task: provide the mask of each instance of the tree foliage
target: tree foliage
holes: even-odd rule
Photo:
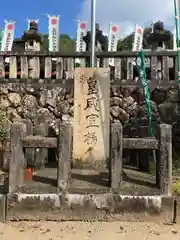
[[[67,34],[61,34],[59,38],[59,42],[60,50],[63,52],[71,52],[75,51],[75,44],[76,44],[75,40],[70,38]],[[49,44],[48,38],[48,34],[44,34],[43,36],[42,34],[42,39],[43,41],[42,46],[42,50],[48,50]]]
[[[76,41],[76,40],[71,38],[66,34],[61,34],[59,37],[59,41],[60,51],[65,52],[71,52],[75,51]],[[131,33],[123,39],[120,39],[118,42],[117,49],[118,51],[127,50],[131,50],[132,48],[134,33]],[[148,37],[151,33],[152,29],[149,27],[148,27],[144,29],[143,44],[143,48],[146,49],[152,47],[148,45],[147,39]],[[43,42],[41,48],[43,50],[48,50],[48,34],[43,34],[45,35],[42,35]],[[173,35],[170,31],[171,36],[171,40],[170,41],[166,43],[166,48],[171,49],[172,49],[173,45],[172,38],[173,40]],[[168,29],[164,31],[167,33],[169,33]]]
[[[132,48],[133,41],[134,35],[134,33],[132,33],[123,39],[118,41],[117,51],[118,49],[118,51],[125,50],[131,50]],[[150,28],[146,28],[144,29],[143,42],[143,48],[146,49],[150,48],[151,46],[149,45],[147,40],[151,33],[152,29]],[[173,43],[172,38],[173,40],[173,34],[167,30],[165,28],[165,34],[170,34],[171,38],[171,40],[165,44],[167,49],[172,49],[173,47]]]

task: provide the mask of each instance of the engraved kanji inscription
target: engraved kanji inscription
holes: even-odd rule
[[[88,95],[95,94],[97,94],[98,93],[97,88],[97,80],[94,78],[90,77],[87,81],[88,87]]]
[[[98,100],[97,97],[90,97],[92,98],[88,98],[87,101],[86,106],[84,110],[86,110],[90,108],[94,108],[95,110],[99,112]]]
[[[83,136],[85,137],[84,142],[88,144],[86,145],[95,145],[96,144],[98,139],[95,132],[88,132]]]
[[[100,117],[96,114],[89,114],[91,115],[87,115],[86,118],[88,122],[87,128],[92,127],[99,127],[97,123],[97,119]]]

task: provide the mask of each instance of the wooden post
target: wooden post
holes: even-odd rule
[[[35,168],[38,169],[39,169],[45,166],[45,162],[47,157],[47,149],[45,148],[36,148],[35,151]],[[42,124],[40,124],[36,126],[35,126],[34,130],[34,134],[37,136],[45,136],[47,135],[47,131],[46,124],[40,123]]]
[[[25,160],[24,155],[22,142],[21,140],[24,135],[25,131],[25,125],[21,123],[13,123],[11,127],[10,140],[10,145],[11,157],[9,165],[9,193],[13,193],[18,191],[18,189],[23,183],[24,170]]]
[[[52,61],[51,57],[46,57],[45,60],[45,79],[51,79],[52,77]]]
[[[127,58],[127,80],[133,80],[133,59],[131,58]]]
[[[69,79],[73,79],[74,75],[74,63],[72,58],[68,58],[67,61],[67,74],[68,72],[67,77]]]
[[[104,58],[103,61],[103,66],[104,68],[108,68],[109,66],[109,58]]]
[[[0,56],[0,79],[6,78],[5,77],[5,69],[4,56]]]
[[[175,80],[178,75],[178,57],[177,56],[172,59],[174,60],[173,63],[174,77]]]
[[[71,164],[72,154],[72,139],[73,135],[72,126],[71,124],[62,124],[61,122],[59,130],[58,153],[58,159],[57,178],[57,188],[58,192],[63,191],[63,192],[67,190],[70,179]]]
[[[25,156],[26,166],[33,166],[34,164],[34,149],[32,148],[26,148],[25,151]],[[31,121],[32,120],[26,119],[22,119],[22,124],[23,122],[26,126],[26,136],[34,135],[33,134],[33,125]]]
[[[166,83],[169,82],[169,57],[162,57],[162,64],[163,70],[162,68],[163,72],[163,83],[166,82]]]
[[[159,145],[158,156],[156,164],[157,164],[156,169],[156,183],[157,185],[160,189],[162,193],[168,194],[168,196],[171,196],[172,192],[172,126],[170,125],[165,124],[161,124],[160,126],[159,139]],[[167,175],[166,167],[168,164],[168,173]]]
[[[27,79],[28,77],[28,61],[27,57],[23,56],[19,59],[22,59],[20,60],[21,70],[21,79]]]
[[[63,77],[63,59],[61,58],[56,58],[56,79],[61,79],[62,81]]]
[[[115,61],[115,79],[117,80],[121,80],[121,59],[120,58],[116,58]]]
[[[17,79],[17,60],[16,56],[11,56],[10,58],[9,67],[10,65],[9,78],[12,79]]]
[[[122,139],[123,141],[123,131],[122,124],[120,123],[115,123],[111,124],[110,145],[110,159],[111,163],[110,168],[111,187],[113,191],[114,192],[118,193],[120,189],[120,185],[122,180],[122,158],[123,144]]]
[[[29,64],[28,62],[29,68],[29,78],[34,79],[39,79],[40,77],[40,61],[39,57],[31,57],[33,58],[29,58]]]
[[[151,64],[150,66],[151,70],[151,80],[153,80],[157,79],[157,58],[158,57],[155,56],[151,57],[150,65]]]

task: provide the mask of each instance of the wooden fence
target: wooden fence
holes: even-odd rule
[[[64,124],[60,123],[59,128],[59,134],[57,138],[47,137],[27,135],[26,132],[26,125],[22,123],[13,123],[11,126],[10,151],[9,180],[9,193],[14,193],[19,192],[24,183],[24,169],[26,166],[26,155],[23,150],[25,148],[55,148],[57,153],[57,160],[58,164],[57,173],[57,192],[67,192],[70,184],[71,176],[72,148],[72,140],[73,136],[72,131],[72,126],[69,124]],[[161,124],[159,130],[158,139],[154,138],[123,138],[123,129],[121,123],[113,123],[111,126],[110,149],[110,163],[109,165],[110,187],[114,193],[119,193],[121,189],[122,175],[122,149],[148,149],[157,151],[156,174],[156,186],[160,189],[163,194],[171,195],[172,181],[172,140],[171,134],[172,129],[171,125]],[[168,162],[168,174],[166,174],[166,168]]]
[[[75,63],[76,59],[80,59],[80,66],[83,67],[88,66],[90,56],[89,52],[80,53],[76,52],[72,53],[63,53],[59,52],[55,53],[49,52],[45,53],[41,52],[26,52],[22,53],[4,52],[0,52],[0,79],[2,83],[8,81],[5,79],[10,79],[14,80],[20,79],[23,81],[26,79],[32,79],[36,80],[41,79],[42,81],[55,79],[59,81],[63,79],[73,79],[74,75],[74,69],[78,65]],[[176,76],[178,76],[177,71],[177,52],[169,51],[147,51],[145,54],[147,65],[146,67],[147,71],[147,77],[150,83],[167,85],[165,84],[176,84]],[[136,84],[136,78],[138,75],[136,68],[133,64],[133,59],[137,59],[138,53],[134,52],[121,51],[121,52],[96,52],[96,58],[99,59],[99,67],[109,67],[109,58],[115,58],[115,66],[111,68],[111,76],[112,80],[117,80],[119,84],[123,84],[127,85],[132,84]],[[7,63],[7,59],[9,56],[9,63]]]
[[[35,136],[31,135],[27,136],[26,133],[26,125],[22,123],[13,123],[11,126],[10,150],[11,154],[10,153],[9,171],[9,193],[19,192],[20,187],[22,187],[24,183],[24,170],[27,165],[26,155],[23,150],[25,148],[42,148],[56,148],[58,166],[57,173],[58,171],[57,180],[57,191],[64,191],[67,187],[69,179],[69,174],[72,149],[72,126],[69,124],[60,124],[59,129],[59,134],[58,138],[52,137],[41,136],[37,135]]]

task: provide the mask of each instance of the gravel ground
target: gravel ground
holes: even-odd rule
[[[107,240],[114,239],[112,240],[121,239],[130,240],[134,239],[141,240],[164,240],[169,239],[173,240],[180,239],[180,225],[171,225],[148,223],[142,223],[138,222],[134,223],[126,222],[92,222],[94,223],[86,222],[47,222],[18,222],[12,223],[0,224],[0,240],[8,240],[12,239],[23,240],[55,240],[59,239],[72,240],[96,240],[94,239],[101,240],[99,239]]]

